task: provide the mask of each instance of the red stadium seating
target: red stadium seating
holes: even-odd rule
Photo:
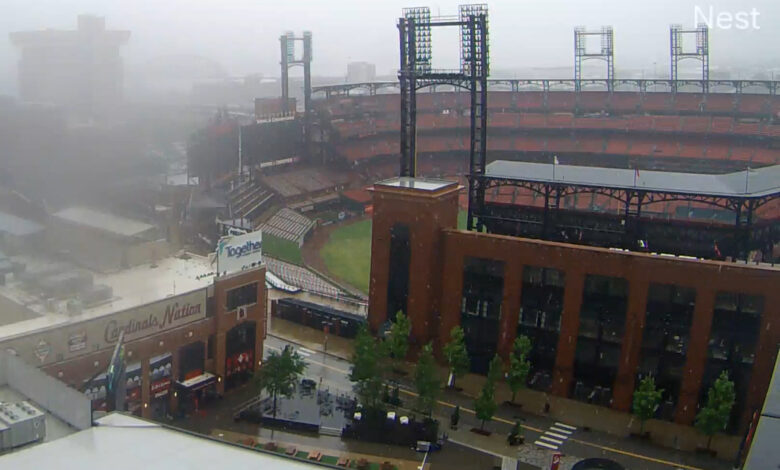
[[[711,125],[710,132],[714,134],[720,134],[731,133],[734,122],[733,118],[723,117],[713,117]]]
[[[676,132],[680,130],[681,124],[681,119],[676,116],[655,116],[653,119],[653,127],[655,131],[662,132]]]
[[[641,98],[641,94],[634,92],[615,92],[610,103],[610,107],[614,112],[623,113],[635,113],[639,110]]]
[[[676,94],[674,98],[674,109],[678,111],[696,113],[703,111],[703,104],[704,96],[699,93],[681,93]]]
[[[738,99],[738,104],[737,108],[739,112],[750,114],[766,114],[770,105],[768,96],[764,95],[757,95],[741,94]]]
[[[647,93],[642,104],[642,110],[646,112],[668,112],[672,110],[671,95],[667,93]]]
[[[729,158],[730,148],[728,144],[710,143],[706,148],[704,156],[708,159],[719,160],[725,160]]]
[[[706,99],[706,110],[710,112],[729,113],[733,111],[734,107],[734,96],[729,94],[709,94]]]
[[[578,108],[580,112],[591,113],[598,113],[603,111],[606,112],[609,107],[609,93],[605,92],[591,91],[593,92],[580,93],[579,96]]]
[[[515,94],[515,106],[519,109],[524,111],[528,110],[539,111],[543,110],[544,97],[543,92],[537,91],[524,91]]]
[[[574,92],[564,91],[552,91],[548,94],[547,109],[552,112],[575,112],[576,97]]]
[[[692,133],[703,134],[709,131],[711,119],[709,117],[697,116],[687,116],[682,118],[681,131],[685,133]]]

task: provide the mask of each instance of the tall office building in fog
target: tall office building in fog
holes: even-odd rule
[[[119,53],[120,47],[129,40],[130,31],[106,30],[104,18],[81,14],[78,18],[78,30],[48,30],[18,32],[9,34],[12,44],[20,49],[21,54],[18,67],[19,91],[22,99],[26,101],[51,103],[66,106],[88,114],[93,114],[121,99],[123,88],[123,65]]]
[[[375,64],[364,62],[350,62],[347,67],[347,83],[358,83],[374,81],[376,77],[376,68]]]

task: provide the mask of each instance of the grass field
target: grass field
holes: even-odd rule
[[[328,241],[320,252],[320,256],[330,272],[337,277],[363,292],[368,293],[369,286],[370,270],[371,220],[367,219],[361,221],[342,226],[332,232]],[[465,211],[459,211],[457,225],[459,229],[465,229],[467,215]]]
[[[347,283],[363,292],[368,294],[370,269],[371,219],[366,219],[340,227],[331,233],[329,239],[320,252],[320,256],[330,272]]]
[[[265,233],[263,235],[263,253],[271,257],[299,265],[303,265],[303,261],[301,251],[297,244],[291,241],[282,239],[272,235]]]

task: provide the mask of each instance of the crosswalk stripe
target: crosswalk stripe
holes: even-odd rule
[[[573,431],[570,429],[565,429],[557,426],[553,424],[554,425],[550,426],[550,431],[561,432],[565,432],[566,434],[570,434],[575,431]]]
[[[554,450],[558,450],[558,446],[546,443],[547,442],[537,440],[533,443],[538,446],[543,447]]]
[[[576,427],[562,423],[558,422],[554,422],[556,423],[553,425],[567,429],[569,429],[573,431],[577,429]]]
[[[568,439],[569,436],[567,435],[558,434],[550,431],[545,432],[545,435],[549,435],[563,440]]]
[[[300,351],[299,349],[298,354],[302,356],[307,357],[311,355],[311,353],[301,350]]]
[[[315,352],[307,348],[301,347],[299,347],[298,350],[300,352],[314,353]]]
[[[561,445],[563,444],[563,441],[561,440],[551,438],[546,435],[542,435],[541,437],[540,435],[540,440],[542,440],[554,443],[554,444]]]
[[[571,437],[571,431],[568,431],[564,429],[552,428],[550,428],[549,431],[552,432],[556,432],[560,434],[564,434],[567,437]]]

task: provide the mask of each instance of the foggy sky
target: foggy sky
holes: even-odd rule
[[[77,15],[83,13],[105,16],[108,29],[128,29],[132,35],[122,54],[127,67],[134,67],[166,55],[198,55],[217,61],[232,77],[261,72],[268,76],[278,76],[279,47],[278,36],[286,30],[313,32],[313,74],[343,76],[349,61],[367,61],[377,64],[377,74],[387,74],[398,67],[398,35],[395,23],[403,7],[429,5],[433,14],[456,14],[459,1],[349,0],[0,0],[0,93],[15,93],[17,53],[8,41],[8,32],[21,30],[56,29],[75,29]],[[729,1],[651,0],[502,0],[489,2],[491,61],[493,70],[535,67],[572,67],[573,28],[576,24],[598,29],[601,25],[614,25],[616,68],[643,68],[651,72],[655,61],[659,76],[668,76],[668,29],[670,22],[693,26],[695,6],[730,12],[757,10],[759,30],[711,30],[711,68],[758,65],[769,67],[780,67],[780,32],[780,3],[776,0]],[[457,31],[434,36],[434,53],[440,66],[453,66],[457,58]]]

